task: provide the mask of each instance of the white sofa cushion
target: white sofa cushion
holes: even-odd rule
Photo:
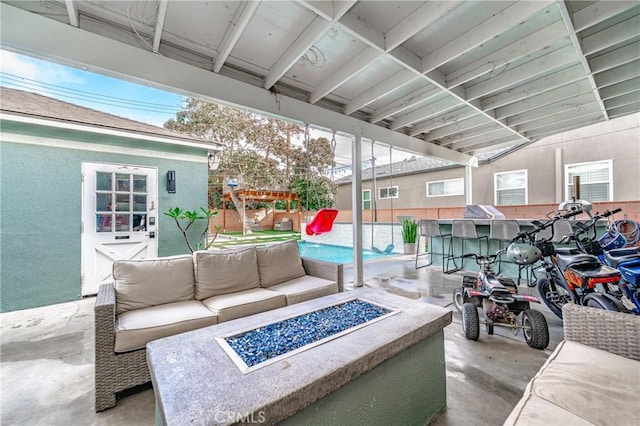
[[[333,294],[338,293],[338,287],[337,282],[317,277],[305,275],[301,277],[297,278],[269,287],[268,290],[274,291],[286,295],[287,305],[303,302],[311,299]]]
[[[208,309],[200,301],[190,300],[192,301],[170,303],[126,312],[118,316],[116,325],[115,340],[115,352],[124,352],[144,348],[148,342],[161,338],[196,329],[216,324],[218,322],[215,314]]]
[[[194,253],[195,273],[195,299],[202,300],[214,296],[252,289],[260,286],[260,278],[258,273],[257,254],[254,246],[247,249],[232,252],[198,251]]]
[[[505,421],[505,425],[589,424],[600,425],[616,425],[629,424],[630,419],[637,419],[637,408],[640,392],[640,362],[626,358],[572,341],[561,342],[534,378],[529,382],[522,398]]]
[[[119,315],[124,312],[173,302],[187,301],[193,299],[195,288],[193,259],[191,255],[176,256],[151,259],[118,260],[113,263],[112,275],[114,280],[114,285],[116,296],[116,311]]]
[[[202,303],[214,313],[218,317],[218,321],[222,322],[286,306],[286,299],[285,295],[264,289],[259,288],[216,296],[203,300]]]
[[[294,239],[286,242],[256,247],[257,253],[258,267],[260,278],[261,287],[268,287],[306,275],[300,258],[298,244]]]

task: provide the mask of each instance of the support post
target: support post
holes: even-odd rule
[[[468,164],[465,167],[465,193],[466,205],[470,205],[473,204],[473,197],[472,192],[473,188],[472,179],[472,166]]]
[[[355,135],[352,139],[352,212],[354,261],[353,266],[353,278],[354,288],[363,287],[363,242],[362,227],[363,223],[362,218],[362,177],[361,164],[362,146],[361,144],[362,140],[361,136]]]

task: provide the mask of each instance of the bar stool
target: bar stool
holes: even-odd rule
[[[445,248],[445,238],[451,239],[451,234],[443,234],[438,221],[436,220],[419,220],[419,233],[417,242],[417,246],[415,262],[415,269],[419,269],[424,267],[429,266],[433,263],[433,255],[440,255],[443,260],[443,272],[444,270]],[[435,253],[433,250],[433,238],[441,238],[442,244],[442,248],[440,253]],[[424,253],[420,253],[420,243],[421,237],[428,238],[428,251]],[[418,259],[424,256],[428,256],[428,263],[418,266]]]
[[[499,246],[499,250],[503,250],[503,243],[511,241],[520,231],[520,226],[516,220],[506,220],[499,219],[491,221],[490,225],[489,244],[493,241],[497,241]],[[500,256],[498,264],[498,274],[501,272],[502,256]]]
[[[453,220],[452,225],[452,237],[448,252],[446,259],[446,266],[443,272],[449,274],[462,270],[464,267],[464,259],[462,256],[465,252],[465,241],[470,240],[476,240],[478,244],[478,253],[483,254],[481,241],[484,240],[487,246],[487,253],[488,251],[488,243],[489,241],[487,236],[479,236],[477,232],[475,221],[467,219],[468,220]],[[457,256],[454,253],[454,243],[455,239],[459,239],[461,242],[461,254]],[[454,268],[449,268],[449,260],[453,261]],[[458,267],[455,259],[460,259],[462,264]]]

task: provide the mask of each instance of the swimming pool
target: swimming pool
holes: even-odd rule
[[[308,257],[335,263],[353,263],[353,249],[349,247],[335,245],[323,244],[305,241],[298,241],[300,255],[304,257]],[[377,253],[371,250],[363,250],[363,260],[367,260],[382,257],[386,255]]]

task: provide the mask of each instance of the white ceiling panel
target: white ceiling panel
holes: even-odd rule
[[[433,156],[463,164],[474,164],[471,155],[513,148],[553,134],[640,111],[640,6],[637,1],[367,1],[363,0],[323,1],[199,1],[183,0],[23,1],[1,0],[2,48],[141,82],[146,82],[169,90],[349,134],[354,134],[424,155]]]

